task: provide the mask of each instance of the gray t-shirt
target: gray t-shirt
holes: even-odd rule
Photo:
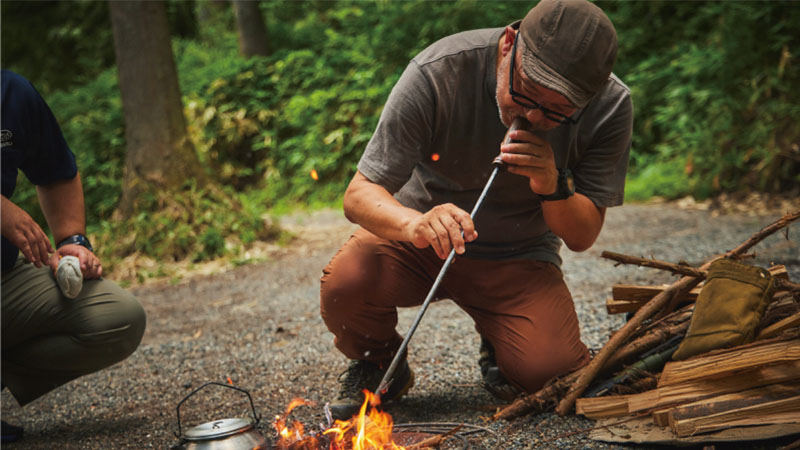
[[[501,142],[507,130],[500,120],[496,98],[496,66],[497,46],[504,29],[497,28],[463,32],[441,39],[423,51],[412,60],[391,92],[376,129],[358,165],[358,169],[366,178],[390,191],[401,204],[425,213],[436,205],[450,202],[470,213],[492,170],[492,160],[498,155]],[[605,86],[585,108],[577,124],[559,126],[543,134],[553,149],[557,168],[571,168],[574,175],[576,191],[588,197],[599,207],[622,205],[632,130],[633,108],[628,87],[612,74]],[[466,257],[486,259],[535,259],[560,265],[559,249],[562,242],[549,229],[544,221],[538,196],[530,190],[528,178],[502,171],[495,180],[483,205],[474,220],[479,236],[477,240],[467,245]]]

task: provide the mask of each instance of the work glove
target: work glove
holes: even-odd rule
[[[720,259],[710,265],[706,282],[697,298],[694,310],[686,336],[673,356],[672,360],[681,360],[716,349],[741,345],[754,340],[756,330],[775,289],[775,283],[771,274],[766,270],[728,259]]]

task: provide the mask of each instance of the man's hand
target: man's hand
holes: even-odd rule
[[[84,279],[89,279],[98,278],[102,275],[103,269],[99,258],[85,247],[77,244],[68,244],[59,248],[50,258],[48,263],[54,273],[57,271],[58,264],[61,257],[69,255],[79,258],[81,271]]]
[[[446,259],[453,247],[457,254],[463,254],[465,250],[465,241],[470,242],[476,239],[478,234],[475,230],[474,224],[468,213],[452,204],[439,205],[413,220],[404,228],[405,239],[411,242],[418,248],[424,248],[430,245],[441,259]],[[461,234],[462,230],[464,234],[463,239]]]
[[[4,196],[2,196],[2,215],[1,230],[2,236],[6,238],[22,252],[26,259],[32,263],[37,267],[42,267],[47,262],[54,250],[48,237],[39,225],[35,222],[31,216]]]
[[[501,158],[509,172],[528,177],[531,190],[536,194],[545,195],[553,194],[557,189],[558,171],[555,164],[553,152],[548,142],[540,137],[528,131],[520,129],[510,132],[509,136],[512,142],[505,144],[501,146]]]

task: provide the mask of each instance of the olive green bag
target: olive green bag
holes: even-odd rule
[[[756,330],[775,288],[775,283],[770,273],[763,269],[727,259],[720,259],[710,265],[706,281],[697,299],[686,336],[673,356],[673,360],[682,360],[715,349],[735,346],[750,342],[754,339]]]

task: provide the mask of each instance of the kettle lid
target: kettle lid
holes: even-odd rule
[[[239,418],[229,418],[205,423],[194,427],[186,431],[183,438],[191,441],[213,439],[231,435],[245,431],[253,427],[255,422],[251,419]]]

